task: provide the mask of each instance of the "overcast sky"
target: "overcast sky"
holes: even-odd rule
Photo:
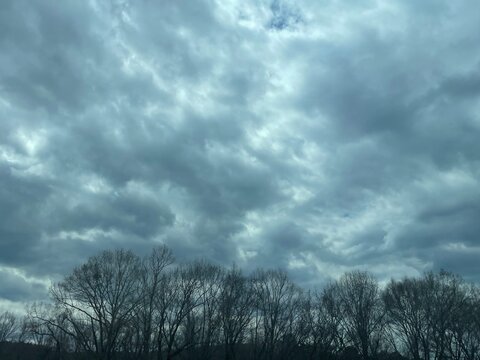
[[[318,285],[351,269],[368,269],[380,279],[419,275],[428,270],[448,269],[470,280],[480,280],[480,2],[472,0],[323,1],[204,1],[102,0],[78,1],[2,0],[0,6],[0,307],[17,308],[21,302],[44,299],[49,281],[58,279],[102,249],[124,247],[143,255],[156,244],[167,244],[180,262],[202,256],[224,266],[235,263],[247,270],[260,266],[286,268],[294,280],[306,287]]]

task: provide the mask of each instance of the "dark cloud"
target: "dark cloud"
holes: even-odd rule
[[[262,1],[257,3],[201,1],[185,6],[178,2],[160,3],[148,1],[33,2],[12,0],[3,3],[0,12],[0,265],[4,274],[0,297],[12,302],[39,298],[49,279],[57,279],[89,256],[105,248],[124,247],[143,253],[159,242],[170,245],[180,262],[201,256],[226,265],[235,263],[250,270],[257,266],[287,268],[295,280],[308,286],[320,285],[344,271],[359,268],[371,270],[384,280],[391,276],[416,275],[427,269],[447,268],[477,281],[473,255],[478,253],[480,121],[477,114],[480,86],[478,42],[480,38],[479,6],[467,1],[396,1],[386,4],[376,1]]]
[[[19,273],[8,269],[0,268],[0,299],[15,302],[24,302],[40,300],[46,300],[46,284],[41,282],[30,279],[23,276]]]
[[[302,16],[299,9],[295,7],[290,3],[283,1],[275,0],[270,4],[271,16],[268,27],[274,30],[283,30],[290,29],[303,21]]]

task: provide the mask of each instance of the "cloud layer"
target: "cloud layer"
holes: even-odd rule
[[[418,274],[425,270],[446,268],[478,281],[477,260],[480,253],[480,100],[480,4],[470,1],[280,1],[214,1],[174,2],[135,1],[36,1],[6,0],[0,9],[0,274],[0,298],[11,303],[43,298],[41,289],[101,249],[122,246],[143,253],[159,242],[170,245],[179,261],[201,256],[226,265],[234,262],[247,269],[259,266],[287,268],[296,281],[308,286],[316,286],[348,269],[369,269],[382,279]]]

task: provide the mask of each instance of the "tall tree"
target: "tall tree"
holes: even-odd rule
[[[139,285],[139,279],[141,271],[140,259],[130,251],[121,250],[105,251],[88,259],[87,263],[77,268],[61,282],[52,287],[51,292],[56,306],[64,310],[64,314],[69,318],[69,322],[74,331],[61,327],[70,334],[80,338],[87,351],[93,351],[98,359],[105,360],[114,359],[120,341],[130,325],[134,311],[141,303],[143,299],[143,294]]]
[[[201,305],[199,293],[201,289],[201,282],[199,276],[200,269],[198,264],[194,263],[180,266],[170,273],[166,279],[164,294],[159,299],[158,308],[161,309],[162,327],[162,336],[158,339],[159,343],[158,359],[162,359],[162,349],[166,354],[167,360],[171,359],[194,346],[191,323],[192,312]]]
[[[338,308],[341,313],[342,319],[341,325],[347,338],[360,354],[363,360],[369,359],[377,354],[381,343],[384,326],[384,313],[378,284],[375,278],[368,272],[354,271],[344,274],[333,286],[332,290],[338,304]]]
[[[318,358],[327,359],[335,354],[341,340],[339,336],[340,334],[339,326],[340,326],[341,317],[335,306],[336,305],[332,300],[329,288],[322,291],[317,291],[313,294],[309,292],[304,298],[301,309],[301,316],[300,323],[303,328],[305,333],[304,340],[304,347],[308,350],[309,358],[313,360]]]
[[[156,350],[155,345],[155,337],[161,336],[161,332],[163,327],[162,315],[163,309],[157,307],[159,303],[157,299],[161,299],[164,295],[166,283],[166,269],[173,263],[174,259],[170,249],[165,246],[160,246],[153,249],[151,253],[143,259],[141,266],[140,284],[143,295],[141,303],[137,310],[137,317],[139,337],[141,342],[140,351],[143,359],[150,359]]]
[[[292,332],[301,291],[294,283],[290,281],[285,271],[279,270],[269,270],[265,271],[260,269],[253,276],[253,287],[256,300],[256,306],[260,313],[263,338],[260,351],[261,356],[267,359],[273,359],[279,356],[281,347],[291,338]]]
[[[200,307],[198,306],[193,313],[194,326],[191,329],[195,346],[194,353],[189,356],[193,359],[207,360],[212,358],[215,347],[220,344],[221,319],[219,310],[220,304],[220,296],[222,288],[222,279],[224,275],[223,269],[218,266],[213,265],[205,261],[201,261],[196,264],[198,277],[200,282],[198,293]]]
[[[382,296],[387,317],[386,319],[390,328],[393,332],[395,338],[400,342],[403,347],[407,349],[407,354],[415,360],[420,360],[424,351],[423,341],[429,343],[430,335],[429,322],[425,307],[425,303],[427,296],[422,280],[418,279],[405,278],[401,280],[391,280],[385,289]]]
[[[234,266],[228,270],[222,280],[219,309],[222,329],[223,341],[225,349],[225,360],[234,360],[237,358],[238,346],[242,342],[245,335],[245,331],[250,323],[252,318],[252,314],[254,310],[254,295],[251,280],[243,276],[239,269]]]

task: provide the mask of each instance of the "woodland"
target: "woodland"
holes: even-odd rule
[[[121,249],[104,251],[90,258],[50,288],[50,302],[28,304],[23,317],[8,311],[0,314],[0,359],[95,359],[99,360],[240,359],[267,360],[282,359],[353,359],[364,360],[401,359],[424,360],[480,360],[480,287],[446,271],[428,272],[419,277],[398,278],[381,285],[373,275],[364,271],[349,271],[320,289],[303,289],[291,280],[286,271],[279,269],[258,269],[246,275],[238,266],[226,268],[201,260],[178,264],[169,248],[161,246],[153,249],[147,256],[141,257],[130,251]]]

